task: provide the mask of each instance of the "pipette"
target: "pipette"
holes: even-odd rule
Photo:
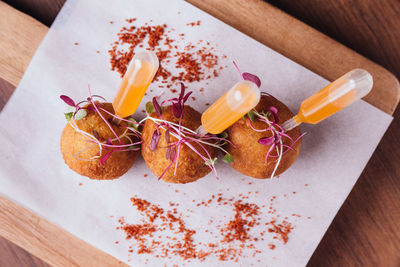
[[[142,52],[137,52],[130,62],[129,65],[120,85],[119,90],[113,102],[113,106],[116,115],[122,118],[132,115],[137,109],[145,93],[153,79],[159,67],[159,61],[155,53],[148,51],[140,51]]]
[[[354,69],[333,82],[315,94],[303,101],[298,114],[289,120],[283,123],[282,126],[287,132],[302,123],[307,123],[316,124],[360,99],[369,93],[373,85],[373,80],[371,74],[365,70],[361,69]]]
[[[237,83],[221,97],[202,114],[201,121],[202,125],[198,128],[197,132],[201,134],[211,133],[212,134],[218,134],[222,132],[255,107],[258,103],[260,99],[260,91],[257,85],[250,81],[244,80]]]

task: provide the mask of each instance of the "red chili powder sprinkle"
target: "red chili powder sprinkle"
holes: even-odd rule
[[[291,231],[294,227],[291,226],[293,225],[285,220],[284,219],[281,223],[277,223],[276,220],[277,219],[272,219],[269,223],[270,226],[271,224],[271,228],[268,229],[268,232],[273,233],[275,233],[274,239],[276,239],[280,240],[285,244],[286,244],[288,240],[288,236]]]
[[[196,212],[186,208],[186,214],[179,213],[177,209],[179,203],[168,202],[169,209],[164,209],[146,200],[134,197],[130,199],[133,206],[145,217],[137,224],[127,224],[122,216],[118,221],[120,225],[117,229],[124,231],[128,240],[134,240],[135,243],[130,246],[128,252],[139,254],[151,254],[157,258],[170,258],[176,256],[189,262],[193,259],[204,260],[209,256],[213,256],[222,261],[237,261],[246,255],[253,257],[262,252],[255,246],[260,242],[269,242],[263,245],[273,251],[276,247],[275,242],[288,243],[289,235],[295,227],[286,216],[284,220],[278,221],[279,216],[273,206],[276,195],[269,199],[270,205],[268,213],[274,216],[263,214],[262,210],[266,209],[266,205],[259,206],[254,203],[250,203],[245,200],[251,192],[246,195],[241,194],[236,198],[224,198],[221,193],[211,195],[208,199],[200,201],[192,200],[191,203],[201,209],[214,205],[233,209],[233,217],[226,221],[216,220],[211,217],[208,223],[209,227],[201,230],[217,239],[212,242],[207,238],[207,242],[196,241],[195,237],[196,231],[188,227],[184,219],[189,217],[188,214]],[[260,226],[257,230],[252,230],[256,226]],[[274,242],[268,240],[268,235]],[[213,233],[212,228],[218,231]]]
[[[258,213],[259,208],[256,204],[243,203],[240,199],[234,203],[235,214],[233,220],[229,221],[225,228],[221,229],[221,233],[226,233],[224,236],[223,242],[231,242],[234,240],[238,240],[244,242],[250,239],[248,232],[250,228],[254,226],[256,221],[255,217]]]
[[[214,48],[207,41],[207,46],[198,47],[190,43],[184,47],[184,52],[171,52],[178,48],[179,41],[168,35],[172,29],[167,30],[167,24],[159,25],[148,25],[148,23],[140,26],[132,25],[137,19],[131,18],[125,21],[130,25],[122,27],[117,35],[118,39],[111,44],[112,48],[108,51],[110,56],[111,70],[119,72],[122,77],[126,71],[127,66],[134,55],[135,47],[141,47],[156,52],[160,62],[160,66],[154,80],[164,83],[169,83],[177,81],[190,83],[199,81],[203,79],[210,79],[217,76],[221,68],[218,64],[218,56],[213,52]],[[199,27],[201,21],[197,21],[192,24]],[[177,35],[182,39],[185,34],[181,33]],[[202,41],[197,44],[201,45]],[[168,63],[168,70],[166,67]]]
[[[177,76],[173,76],[171,79],[173,82],[178,80],[179,81],[189,82],[200,81],[201,76],[204,74],[201,67],[200,63],[195,60],[192,55],[192,54],[184,52],[178,52],[175,54],[178,58],[175,66],[179,69],[184,69],[185,71],[180,72]]]
[[[192,22],[185,24],[188,26],[194,27],[195,26],[200,26],[201,21],[200,23],[200,21],[195,21],[197,22]]]

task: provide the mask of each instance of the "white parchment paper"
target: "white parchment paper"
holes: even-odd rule
[[[314,127],[305,125],[301,128],[308,133],[304,138],[300,156],[291,168],[278,179],[270,180],[257,180],[244,176],[222,163],[217,164],[220,177],[219,181],[211,174],[194,183],[183,185],[172,185],[161,182],[148,170],[143,160],[139,159],[128,173],[114,181],[92,181],[73,172],[64,163],[59,149],[60,134],[66,123],[64,118],[65,104],[59,100],[59,95],[66,94],[76,100],[87,98],[87,85],[90,84],[94,92],[112,100],[120,81],[119,74],[110,71],[109,58],[107,51],[126,18],[136,17],[138,25],[153,20],[153,25],[166,23],[178,32],[185,33],[185,41],[207,40],[228,58],[219,60],[221,65],[228,66],[208,85],[202,82],[191,85],[189,89],[194,90],[197,100],[188,103],[201,112],[206,109],[205,102],[212,103],[238,80],[238,75],[230,62],[237,61],[243,71],[258,74],[263,84],[261,89],[275,96],[296,112],[302,100],[327,84],[326,80],[194,7],[179,0],[89,1],[69,0],[64,6],[36,54],[18,87],[0,115],[0,193],[21,204],[98,248],[134,266],[160,266],[176,264],[214,266],[218,265],[265,266],[301,266],[305,265],[358,178],[391,121],[391,117],[363,101],[359,102]],[[179,211],[195,209],[197,214],[187,219],[187,225],[196,230],[195,240],[208,239],[202,230],[207,225],[210,217],[217,218],[223,215],[232,216],[232,210],[197,209],[189,200],[202,200],[220,192],[226,197],[236,197],[239,193],[260,191],[248,200],[260,204],[266,203],[271,196],[277,196],[276,208],[282,214],[296,213],[303,216],[296,221],[296,228],[290,235],[286,246],[276,241],[277,249],[269,250],[265,242],[260,245],[261,254],[256,257],[244,256],[237,262],[221,262],[215,257],[209,257],[203,263],[193,260],[189,263],[177,258],[168,259],[155,258],[150,255],[129,255],[127,251],[131,242],[124,241],[124,234],[116,229],[118,216],[123,216],[134,222],[138,215],[128,199],[135,195],[166,207],[169,201],[180,203]],[[186,23],[201,20],[200,27],[187,27]],[[154,95],[150,94],[145,97],[139,110]],[[157,83],[150,86],[158,94]],[[204,92],[197,91],[201,86],[205,88]],[[144,178],[145,172],[150,177]]]

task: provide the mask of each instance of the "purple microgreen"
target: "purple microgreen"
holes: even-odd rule
[[[85,103],[89,104],[90,102],[91,101],[84,100],[79,102],[75,105],[77,106],[81,106],[80,105]]]
[[[109,145],[113,145],[111,138],[109,138],[106,140],[106,144]]]
[[[92,95],[91,98],[92,98],[96,97],[101,99],[102,100],[106,102],[106,99],[103,97],[99,95]],[[90,101],[90,98],[86,99],[89,101]]]
[[[60,96],[61,99],[68,104],[68,110],[65,114],[66,119],[74,119],[70,124],[75,131],[87,138],[85,141],[91,143],[98,144],[99,149],[89,160],[96,160],[100,158],[100,164],[104,164],[111,155],[111,153],[116,151],[120,152],[138,150],[140,145],[143,141],[139,132],[137,131],[138,123],[132,119],[130,120],[121,118],[103,108],[94,101],[94,98],[98,98],[102,100],[107,101],[104,98],[98,95],[91,95],[90,85],[88,86],[89,96],[86,100],[81,101],[76,104],[68,97],[64,96]],[[90,110],[97,114],[107,125],[120,143],[119,145],[114,145],[111,138],[109,138],[104,142],[100,142],[98,132],[93,129],[91,133],[83,131],[79,128],[75,121],[87,116],[87,110]],[[110,118],[105,119],[100,110],[113,117],[123,121],[127,122],[127,126],[121,126],[127,128],[122,135],[118,136],[108,121]],[[88,150],[88,147],[72,155],[79,160],[87,160],[86,158],[81,158],[78,156]],[[131,142],[123,145],[120,139],[124,137]],[[107,151],[103,153],[103,148],[107,148]],[[87,105],[91,103],[91,107],[87,106],[80,106],[83,105]],[[102,153],[105,156],[101,157]]]
[[[296,150],[292,148],[293,147],[287,145],[283,145],[283,147],[287,148],[289,150],[296,151]]]
[[[69,97],[65,95],[61,95],[60,97],[67,105],[75,107],[76,106],[74,101]]]
[[[235,61],[233,61],[233,63],[239,74],[242,80],[243,79],[244,79],[242,74],[240,70]]]
[[[159,118],[148,116],[143,120],[152,120],[157,125],[157,129],[162,128],[165,132],[164,137],[167,142],[165,157],[170,163],[158,178],[161,179],[174,164],[175,166],[174,174],[175,174],[179,165],[179,156],[181,149],[181,145],[185,145],[200,157],[209,168],[214,172],[216,177],[218,178],[218,174],[214,165],[218,158],[213,158],[207,149],[206,146],[216,147],[227,153],[221,146],[226,143],[232,143],[226,139],[227,135],[225,132],[222,136],[207,134],[198,134],[194,130],[187,128],[182,125],[182,120],[184,109],[184,103],[188,100],[192,93],[192,92],[185,93],[185,88],[183,84],[181,84],[181,90],[179,98],[173,98],[165,100],[161,102],[161,107],[166,103],[170,103],[172,107],[172,114],[180,120],[176,123]],[[154,131],[150,145],[150,149],[154,151],[158,142],[159,134]],[[171,142],[171,135],[178,140]],[[152,105],[155,109],[155,105],[153,102]]]
[[[150,146],[151,151],[154,151],[156,148],[159,140],[160,134],[160,132],[157,128],[153,133]]]
[[[276,147],[274,143],[273,145],[270,146],[265,158],[265,164],[269,163],[268,162],[268,158],[270,157],[270,154],[275,147]]]
[[[250,73],[244,72],[242,75],[243,79],[249,81],[250,81],[256,84],[259,89],[261,85],[261,80],[255,75]]]
[[[278,114],[278,109],[276,107],[272,106],[270,106],[269,109],[269,111],[275,114]]]
[[[118,140],[120,144],[122,143],[118,135],[117,135],[112,127],[104,117],[101,113],[97,107],[96,103],[93,100],[91,92],[90,85],[88,85],[88,90],[90,98],[91,103],[95,109],[97,113],[106,124],[114,135]]]
[[[181,87],[181,91],[179,96],[179,100],[182,100],[184,96],[185,92],[185,87],[183,83],[182,82],[180,83]]]
[[[165,158],[168,160],[170,157],[171,149],[170,145],[168,148],[167,146],[166,155],[165,153]]]
[[[260,138],[258,141],[259,144],[264,145],[270,146],[271,145],[275,142],[275,138],[273,137],[263,137],[265,138]]]
[[[270,106],[269,109],[269,111],[273,117],[273,122],[275,123],[279,123],[278,113],[278,109],[276,107],[272,106]]]
[[[153,97],[152,103],[155,110],[160,117],[161,117],[161,115],[162,111],[160,106],[158,102],[156,97]]]
[[[113,151],[110,151],[102,157],[100,161],[101,165],[105,165],[104,164],[110,157]]]
[[[169,142],[170,144],[170,132],[171,131],[167,130],[165,132],[165,139],[168,145]]]
[[[159,181],[161,178],[162,178],[172,165],[173,163],[172,161],[163,172],[158,178]]]
[[[184,97],[182,103],[183,101],[183,104],[187,101],[189,97],[193,92],[191,91],[187,93]]]
[[[100,138],[98,132],[97,131],[93,129],[92,132],[93,136],[97,139],[99,139]]]
[[[234,159],[232,155],[228,153],[226,154],[225,155],[222,160],[226,163],[229,164],[235,161],[234,160]]]
[[[241,73],[241,72],[235,61],[233,61],[233,63],[239,74],[242,79],[245,80],[250,81],[256,84],[259,89],[261,85],[261,81],[258,76],[255,75],[250,73],[246,72]]]
[[[176,154],[176,146],[172,147],[171,146],[169,157],[170,161],[174,162],[173,161],[175,160]]]
[[[269,130],[268,128],[266,129],[256,129],[252,123],[251,122],[250,118],[248,118],[248,122],[251,129],[257,132],[265,132]]]
[[[125,119],[120,117],[112,113],[111,113],[105,109],[101,107],[99,107],[99,109],[106,113],[114,118],[118,119],[118,120],[127,122],[129,126],[129,123],[134,123],[134,121],[136,122],[133,118],[129,117],[131,118]],[[95,112],[96,112],[96,110],[91,108],[88,109],[90,110],[91,110]],[[135,123],[138,125],[139,125],[139,123]],[[87,109],[89,108],[85,108]]]
[[[252,129],[257,132],[271,131],[272,135],[271,137],[264,137],[259,139],[258,143],[262,145],[268,146],[268,150],[265,157],[265,164],[267,164],[269,158],[277,158],[274,169],[270,177],[273,178],[276,172],[281,161],[283,155],[289,151],[296,151],[293,147],[296,143],[305,134],[301,134],[297,139],[293,141],[293,138],[284,132],[284,130],[281,125],[278,124],[278,110],[275,106],[270,106],[267,112],[259,113],[255,110],[254,112],[260,122],[264,122],[266,125],[264,129],[257,129],[253,127],[249,118],[248,120],[249,124]],[[271,152],[276,151],[275,155]]]
[[[182,110],[183,111],[180,104],[178,103],[173,103],[172,105],[172,109],[173,113],[176,118],[180,118],[182,114]]]

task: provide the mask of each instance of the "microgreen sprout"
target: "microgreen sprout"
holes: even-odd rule
[[[269,158],[277,158],[275,166],[271,175],[271,179],[273,178],[280,163],[283,155],[290,150],[295,151],[293,147],[306,133],[301,134],[297,139],[293,140],[289,135],[285,133],[283,127],[279,124],[278,115],[278,110],[275,106],[268,107],[268,111],[263,111],[259,112],[254,109],[247,114],[247,119],[250,126],[254,131],[259,132],[270,132],[272,136],[260,138],[258,141],[259,144],[269,146],[267,153],[265,157],[265,163],[268,163]],[[263,129],[258,129],[254,127],[253,123],[256,119],[267,124],[267,127]],[[289,140],[290,144],[288,145],[284,144],[283,139]],[[274,156],[273,151],[277,151]]]
[[[201,135],[197,133],[197,132],[182,125],[182,120],[184,113],[184,106],[192,93],[191,91],[185,94],[185,86],[181,82],[181,91],[178,98],[173,98],[162,101],[159,105],[158,97],[154,97],[152,101],[146,104],[147,117],[143,119],[140,123],[142,123],[147,120],[151,120],[156,126],[156,130],[153,132],[150,144],[150,148],[153,152],[157,147],[161,134],[161,129],[165,132],[164,137],[167,144],[165,158],[171,162],[159,177],[160,180],[168,170],[174,165],[174,176],[176,173],[180,154],[182,149],[182,145],[185,145],[195,152],[214,173],[217,178],[218,176],[215,166],[217,159],[210,154],[205,146],[209,146],[217,148],[223,151],[224,153],[229,154],[222,146],[226,143],[230,141],[223,137],[211,134]],[[171,122],[163,119],[162,114],[164,104],[172,104],[172,114],[178,119],[178,123]],[[150,116],[150,114],[156,112],[159,118]],[[171,136],[175,138],[175,142],[171,140]],[[231,155],[229,159],[233,161],[233,157]]]
[[[139,123],[138,123],[132,118],[121,118],[105,109],[99,105],[97,99],[106,102],[106,99],[98,95],[92,95],[89,86],[89,97],[85,100],[76,103],[69,97],[65,95],[61,95],[60,97],[69,107],[69,112],[65,113],[65,117],[72,128],[77,132],[87,138],[86,141],[92,144],[75,153],[73,156],[78,159],[88,161],[100,160],[101,165],[104,165],[107,160],[115,152],[135,151],[139,150],[140,145],[142,142],[141,134],[138,130]],[[87,110],[93,111],[101,117],[101,118],[114,135],[113,139],[109,138],[104,141],[96,130],[93,130],[89,133],[80,129],[76,121],[83,119],[87,116]],[[116,134],[109,121],[105,119],[101,112],[103,112],[127,124],[119,126],[125,128],[124,132],[120,135]],[[97,153],[89,158],[84,158],[80,157],[81,154],[97,146],[98,148]],[[125,140],[129,141],[126,145],[121,140]]]
[[[243,80],[245,80],[250,81],[256,84],[259,89],[261,86],[261,81],[258,76],[255,75],[247,72],[244,72],[242,73],[239,68],[235,61],[233,61],[233,63],[239,74]]]

